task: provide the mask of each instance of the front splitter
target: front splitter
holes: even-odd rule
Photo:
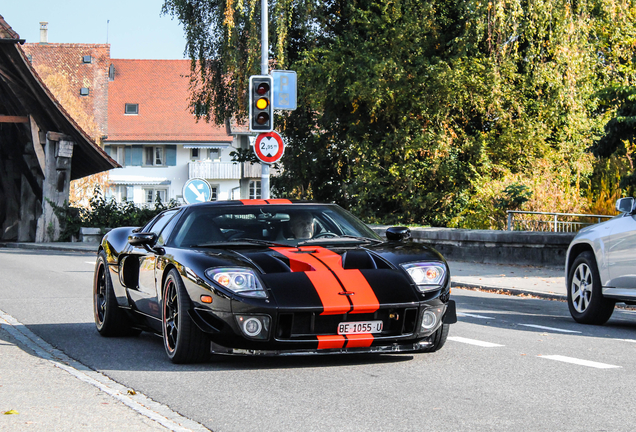
[[[394,344],[383,346],[330,349],[309,349],[287,350],[261,350],[239,349],[228,348],[211,342],[211,353],[214,354],[244,356],[303,356],[326,355],[355,354],[363,354],[367,353],[371,354],[392,353],[401,353],[416,352],[431,346],[431,342],[423,340],[415,343],[405,344]]]

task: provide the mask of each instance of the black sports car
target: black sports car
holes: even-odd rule
[[[211,353],[278,355],[282,354],[386,352],[429,352],[439,350],[445,344],[450,324],[456,322],[455,305],[450,298],[450,274],[444,258],[434,249],[411,242],[409,228],[395,227],[387,229],[387,241],[382,241],[371,229],[339,206],[272,199],[200,203],[166,210],[142,228],[118,227],[105,235],[99,247],[94,279],[94,315],[98,332],[105,336],[132,335],[144,330],[162,335],[166,352],[172,363],[204,361]]]

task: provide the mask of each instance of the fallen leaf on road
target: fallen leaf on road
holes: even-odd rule
[[[12,409],[10,410],[2,413],[5,415],[9,415],[20,414],[15,410]]]

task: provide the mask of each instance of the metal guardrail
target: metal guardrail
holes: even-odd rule
[[[580,214],[563,213],[541,212],[517,211],[507,211],[507,231],[532,231],[555,232],[575,232],[586,226],[592,225],[600,222],[604,219],[610,219],[616,216],[606,215]],[[539,215],[530,219],[514,219],[514,214]],[[558,220],[559,218],[566,218],[571,220]],[[550,219],[544,218],[551,215]],[[584,220],[572,220],[576,218]]]

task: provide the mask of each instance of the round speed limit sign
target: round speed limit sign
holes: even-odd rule
[[[273,163],[278,161],[282,157],[284,150],[284,145],[282,137],[276,132],[272,131],[273,132],[262,133],[257,136],[254,145],[254,150],[258,159],[265,163]]]

